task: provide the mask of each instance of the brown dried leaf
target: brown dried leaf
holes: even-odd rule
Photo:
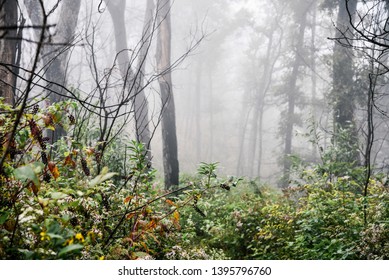
[[[51,161],[48,163],[48,167],[51,173],[56,180],[60,175],[57,167],[55,163]]]
[[[170,205],[172,206],[176,206],[174,202],[168,199],[166,199],[165,202]]]
[[[134,197],[135,196],[129,196],[124,199],[124,203],[130,203],[131,201]]]
[[[73,168],[77,167],[76,166],[76,162],[72,159],[70,155],[68,155],[65,159],[64,165],[67,166],[71,166]]]

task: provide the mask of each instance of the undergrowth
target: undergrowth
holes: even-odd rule
[[[5,259],[291,259],[389,259],[389,198],[386,176],[377,174],[371,177],[365,194],[360,190],[364,189],[364,169],[331,162],[330,152],[321,165],[301,168],[287,188],[280,190],[260,182],[234,177],[226,178],[218,176],[218,163],[200,163],[196,174],[182,176],[180,185],[170,192],[166,192],[159,181],[155,179],[156,172],[147,160],[145,146],[121,135],[111,140],[102,154],[96,137],[87,133],[89,141],[80,141],[68,136],[55,143],[46,136],[48,131],[54,130],[59,126],[73,132],[81,129],[73,115],[78,109],[75,103],[65,102],[44,108],[34,105],[22,115],[15,137],[10,139],[9,134],[15,121],[15,110],[0,101],[0,154],[3,159],[0,177],[0,258]]]

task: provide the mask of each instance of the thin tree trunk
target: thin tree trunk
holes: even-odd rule
[[[13,105],[14,103],[14,94],[15,90],[14,85],[16,84],[15,65],[16,52],[17,40],[17,20],[18,14],[17,1],[11,0],[0,0],[0,26],[5,28],[0,32],[0,97],[4,97],[4,102]]]
[[[317,86],[316,63],[316,46],[315,42],[316,38],[316,34],[317,12],[317,3],[316,0],[313,4],[312,11],[311,33],[310,56],[311,78],[311,95],[312,113],[313,121],[316,122],[318,118],[320,110],[317,99]],[[311,156],[313,161],[317,160],[317,143],[312,143],[311,152]]]
[[[256,94],[254,106],[254,110],[251,122],[251,127],[249,144],[248,161],[249,168],[248,173],[249,177],[253,177],[255,168],[256,150],[257,146],[257,141],[258,133],[262,133],[258,131],[260,108],[259,110],[261,99],[261,92],[262,88],[259,84],[257,89],[255,89]]]
[[[151,40],[152,34],[155,30],[154,25],[154,15],[155,7],[154,0],[147,0],[147,5],[146,9],[143,29],[141,42],[141,46],[138,63],[137,83],[136,84],[137,88],[134,102],[135,116],[136,126],[137,140],[142,143],[145,143],[146,147],[148,150],[147,156],[150,162],[151,158],[150,146],[151,138],[149,126],[148,103],[144,90],[144,84],[146,64],[146,60],[149,50],[151,44]]]
[[[46,77],[49,82],[47,87],[50,91],[50,95],[49,98],[50,104],[66,100],[66,91],[63,89],[66,85],[66,68],[69,52],[68,50],[73,46],[75,31],[77,24],[81,4],[81,0],[68,0],[62,2],[58,21],[56,25],[55,35],[51,38],[50,43],[45,43],[42,55],[43,61],[46,68]],[[25,5],[29,14],[30,19],[33,25],[38,26],[42,25],[43,16],[43,12],[37,0],[24,0]],[[66,133],[62,126],[57,126],[55,130],[51,132],[50,138],[53,143],[66,135]],[[39,38],[41,30],[35,28],[36,38]],[[49,34],[46,32],[46,39],[48,39]]]
[[[290,175],[291,161],[289,157],[292,155],[292,149],[293,129],[295,122],[295,108],[298,91],[297,86],[297,81],[299,73],[300,66],[302,65],[301,57],[304,40],[304,36],[306,25],[306,20],[307,14],[305,11],[301,16],[298,29],[297,40],[294,46],[295,49],[294,54],[294,62],[292,68],[292,70],[288,84],[288,96],[286,122],[286,126],[284,144],[284,159],[283,174],[282,187],[286,187],[289,181]]]
[[[202,141],[201,120],[201,89],[202,67],[203,63],[200,59],[197,64],[196,79],[196,84],[195,89],[196,87],[195,97],[196,95],[195,102],[195,121],[196,137],[195,135],[196,143],[196,161],[199,162],[201,161],[202,151]]]
[[[258,162],[257,164],[256,175],[260,177],[263,148],[262,146],[263,144],[263,118],[265,106],[265,98],[271,82],[273,70],[274,63],[272,60],[272,53],[276,50],[273,45],[273,30],[269,35],[268,41],[266,49],[266,56],[264,60],[263,66],[263,70],[259,85],[259,90],[255,110],[257,111],[256,115],[257,121],[257,128],[255,129],[257,134],[256,138],[255,145],[258,151],[258,155],[256,157]],[[253,165],[254,168],[254,162]]]
[[[114,27],[117,57],[116,58],[125,86],[128,90],[132,91],[131,95],[135,113],[135,124],[137,141],[144,144],[147,149],[146,157],[149,162],[151,161],[151,154],[150,147],[151,137],[149,127],[148,102],[143,89],[144,85],[145,68],[146,64],[146,58],[150,47],[151,37],[154,30],[153,20],[154,4],[153,0],[148,0],[146,9],[145,18],[141,41],[141,45],[138,58],[138,67],[135,71],[131,68],[129,50],[127,42],[127,31],[125,17],[125,12],[126,0],[106,1],[106,3],[111,16]]]
[[[165,189],[169,189],[173,186],[177,186],[179,183],[179,167],[177,147],[175,108],[172,84],[171,71],[171,37],[170,0],[163,0],[158,1],[157,10],[159,11],[160,27],[158,39],[157,53],[156,55],[158,72],[159,74],[158,81],[160,86],[162,103],[162,118],[161,122],[162,128],[163,154],[164,175],[165,183]]]
[[[239,124],[241,125],[240,129],[239,152],[237,163],[237,175],[240,176],[244,174],[245,170],[245,140],[245,136],[247,132],[247,128],[248,126],[251,108],[247,109],[247,104],[243,104],[241,111],[241,114]]]
[[[339,3],[335,37],[339,41],[335,43],[333,51],[333,87],[334,109],[334,142],[342,149],[350,150],[347,156],[342,155],[338,160],[344,162],[359,164],[360,161],[358,149],[357,150],[358,136],[354,117],[355,103],[355,98],[353,82],[354,75],[352,54],[350,48],[345,48],[342,44],[349,44],[353,42],[347,38],[353,37],[349,30],[350,26],[350,20],[346,6],[346,2],[342,0]],[[352,16],[351,21],[353,21],[353,16],[356,10],[357,0],[351,0],[347,3],[349,12]],[[342,133],[344,129],[348,135],[347,139],[338,136]]]
[[[209,67],[208,77],[209,87],[209,91],[208,95],[209,101],[209,114],[210,118],[209,125],[209,142],[208,146],[209,150],[209,161],[213,162],[213,154],[214,134],[214,125],[213,98],[213,75],[212,67]]]

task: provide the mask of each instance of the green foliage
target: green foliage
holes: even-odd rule
[[[369,187],[369,196],[365,197],[358,191],[361,187],[359,182],[350,176],[332,177],[318,169],[305,169],[299,178],[299,182],[281,192],[271,188],[262,186],[255,193],[251,186],[252,182],[242,182],[239,188],[227,193],[216,191],[197,203],[207,217],[198,216],[194,210],[186,209],[182,214],[182,226],[180,248],[186,252],[190,252],[199,246],[208,254],[213,251],[222,252],[223,258],[236,259],[385,259],[388,255],[388,230],[387,223],[389,215],[388,208],[388,191],[379,180],[371,180]],[[364,221],[364,205],[367,205],[367,225]],[[355,170],[349,174],[363,173],[363,170]]]
[[[1,110],[0,123],[1,155],[4,159],[0,177],[0,259],[242,259],[389,259],[389,194],[384,175],[371,177],[367,195],[362,191],[366,179],[364,170],[339,159],[338,154],[344,152],[339,146],[322,153],[323,163],[310,168],[297,158],[293,158],[293,174],[289,187],[281,191],[259,183],[232,177],[223,179],[217,175],[218,163],[200,163],[196,176],[190,176],[183,180],[180,188],[168,194],[155,181],[155,170],[150,167],[144,146],[123,136],[115,138],[106,147],[103,160],[95,155],[99,150],[68,137],[50,145],[42,131],[55,129],[59,125],[70,128],[74,123],[64,115],[71,115],[74,108],[71,103],[59,103],[45,109],[33,108],[24,113],[14,139],[9,140],[9,133],[14,121],[14,110],[0,101]],[[109,165],[98,168],[103,162]]]
[[[44,109],[35,106],[23,114],[16,137],[10,141],[10,147],[4,161],[0,181],[0,259],[61,259],[138,258],[152,255],[157,256],[162,240],[179,226],[179,215],[175,208],[171,211],[165,204],[165,196],[154,183],[155,172],[145,159],[145,149],[142,145],[133,141],[124,142],[126,138],[120,138],[120,145],[126,143],[120,148],[125,150],[125,156],[118,157],[122,162],[114,161],[124,167],[116,172],[109,172],[109,167],[96,168],[100,162],[96,155],[97,149],[84,145],[82,141],[76,141],[69,136],[51,145],[44,134],[44,130],[54,130],[58,126],[70,128],[75,124],[73,118],[65,118],[72,115],[73,103],[65,102],[55,104]],[[1,152],[5,153],[9,138],[8,134],[14,122],[13,110],[0,102],[1,108],[5,113],[1,115],[2,125],[0,129]],[[111,146],[107,145],[107,158],[116,153]],[[119,145],[112,140],[113,147]]]

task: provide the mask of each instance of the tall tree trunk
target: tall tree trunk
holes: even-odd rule
[[[248,108],[247,103],[243,103],[240,116],[239,127],[240,125],[239,142],[239,151],[237,163],[237,167],[236,172],[238,176],[244,175],[245,173],[246,168],[245,153],[245,139],[246,139],[245,135],[246,135],[248,126],[251,108]]]
[[[297,96],[298,94],[297,81],[299,73],[299,70],[302,64],[302,55],[304,43],[304,35],[306,27],[307,11],[302,12],[298,22],[298,31],[296,40],[294,46],[294,60],[293,64],[292,69],[288,83],[288,92],[286,121],[286,125],[284,143],[284,159],[282,187],[286,187],[289,182],[290,175],[291,161],[289,157],[292,155],[292,149],[293,129],[295,122],[295,109]]]
[[[0,31],[0,97],[4,97],[4,102],[13,105],[14,101],[14,87],[16,83],[15,66],[16,51],[17,41],[17,18],[18,14],[17,7],[17,1],[13,0],[0,0],[0,27],[3,27],[4,29]]]
[[[311,27],[311,32],[310,53],[310,57],[311,79],[311,95],[312,113],[313,121],[316,122],[319,116],[319,113],[321,109],[318,103],[317,96],[317,90],[316,57],[316,43],[315,43],[317,30],[316,32],[317,16],[317,1],[315,1],[312,8]],[[312,143],[312,149],[311,153],[312,161],[316,162],[317,158],[317,143]]]
[[[333,88],[334,108],[334,142],[341,150],[345,150],[338,159],[340,161],[358,164],[360,161],[360,157],[357,146],[358,140],[357,130],[354,117],[355,103],[355,97],[353,84],[354,80],[353,59],[350,48],[345,48],[342,44],[348,45],[353,42],[349,40],[352,36],[350,30],[350,20],[347,9],[352,16],[351,21],[353,21],[355,11],[356,13],[357,0],[349,0],[346,8],[346,1],[339,0],[335,37],[337,41],[334,46],[333,53]],[[340,136],[344,130],[347,133],[347,139],[344,134]]]
[[[49,82],[48,87],[50,94],[49,98],[50,104],[66,100],[66,92],[63,87],[66,87],[66,67],[69,55],[69,49],[73,46],[74,40],[75,30],[77,26],[79,13],[81,4],[81,0],[68,0],[62,2],[58,18],[59,18],[55,28],[55,35],[50,38],[48,32],[45,38],[49,40],[45,45],[42,54],[43,61],[46,69],[45,73],[46,77]],[[30,19],[33,25],[38,26],[42,25],[43,19],[43,12],[38,2],[34,0],[24,0],[25,5],[29,14]],[[51,132],[50,138],[53,143],[66,135],[66,133],[62,126],[58,126],[55,130]],[[35,37],[39,38],[41,30],[35,29]]]
[[[161,122],[162,126],[163,156],[164,173],[165,185],[165,189],[169,189],[173,186],[177,186],[179,182],[179,168],[177,146],[175,111],[174,98],[173,93],[171,73],[171,37],[170,0],[159,0],[157,7],[160,26],[158,35],[157,54],[156,53],[158,73],[159,75],[158,81],[160,86],[162,103],[162,118]]]
[[[151,35],[154,30],[153,20],[154,4],[153,0],[148,0],[145,14],[145,18],[138,59],[138,65],[135,71],[131,68],[129,50],[127,40],[127,31],[125,17],[126,0],[106,0],[106,4],[110,13],[114,27],[116,50],[117,55],[116,59],[126,88],[131,91],[132,100],[135,113],[134,115],[137,141],[144,144],[147,149],[146,157],[148,161],[151,161],[151,156],[150,145],[151,139],[149,127],[148,102],[144,92],[144,82],[146,59],[151,43]]]
[[[197,64],[196,78],[195,93],[195,128],[196,134],[195,132],[196,146],[196,161],[199,162],[201,161],[202,153],[202,140],[201,119],[201,81],[202,75],[203,63],[200,59]]]
[[[252,164],[251,169],[252,175],[260,176],[262,159],[263,147],[263,139],[262,135],[264,108],[265,110],[265,99],[271,82],[272,76],[273,71],[274,61],[272,61],[272,56],[277,49],[273,44],[273,37],[275,29],[273,29],[269,32],[268,39],[266,50],[266,54],[263,63],[263,69],[262,74],[260,78],[258,86],[256,90],[257,94],[255,101],[254,107],[253,132],[251,144],[251,148],[249,152],[249,164]],[[255,157],[257,160],[257,167],[255,170],[255,161]]]
[[[259,84],[255,90],[255,99],[252,119],[251,120],[251,127],[249,143],[248,158],[248,173],[249,177],[253,177],[254,176],[255,164],[257,146],[257,141],[258,133],[262,132],[258,132],[259,120],[261,101],[261,92],[262,88]]]
[[[215,131],[214,122],[214,115],[213,86],[213,74],[214,72],[212,67],[208,67],[208,90],[209,110],[209,118],[210,116],[209,125],[209,141],[208,145],[209,151],[209,155],[208,159],[211,163],[213,161],[214,145],[214,129]]]
[[[136,125],[137,138],[140,143],[145,143],[148,152],[147,156],[151,161],[150,144],[151,138],[150,134],[149,125],[148,106],[148,101],[145,95],[144,88],[144,81],[146,64],[146,60],[149,50],[151,43],[152,31],[153,33],[155,29],[154,24],[154,15],[155,7],[154,0],[147,0],[147,5],[146,9],[143,29],[141,43],[141,47],[139,55],[137,74],[136,90],[134,100],[135,117]]]

